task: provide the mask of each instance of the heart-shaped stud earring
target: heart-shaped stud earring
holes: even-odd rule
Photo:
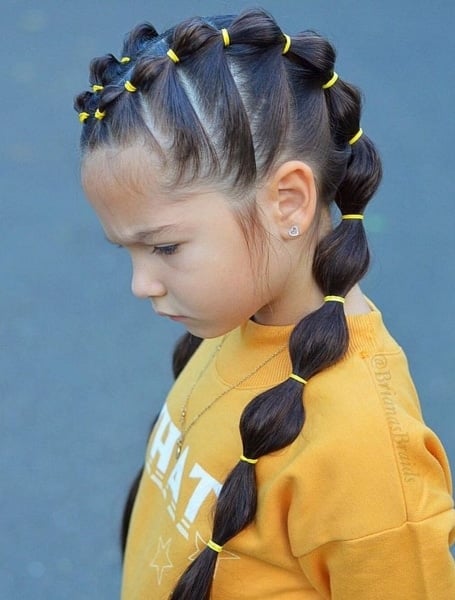
[[[297,225],[293,225],[288,231],[289,236],[294,237],[296,237],[300,235],[300,231]]]

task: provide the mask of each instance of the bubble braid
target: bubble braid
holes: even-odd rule
[[[189,20],[158,37],[148,25],[133,31],[126,41],[122,54],[132,58],[126,66],[109,57],[93,61],[91,82],[105,86],[102,91],[81,93],[75,100],[76,111],[93,114],[96,109],[106,113],[104,120],[86,119],[83,124],[81,142],[84,153],[108,144],[125,145],[144,138],[162,158],[166,167],[178,166],[171,174],[174,184],[207,178],[227,185],[235,201],[233,208],[241,217],[255,218],[254,190],[278,164],[295,157],[311,164],[315,173],[319,200],[328,204],[334,199],[342,214],[362,215],[381,178],[381,164],[373,144],[366,135],[349,144],[360,130],[360,92],[339,77],[327,88],[335,73],[335,52],[328,42],[310,30],[291,36],[284,34],[270,15],[262,10],[249,10],[236,17]],[[288,342],[294,376],[255,397],[243,410],[239,425],[243,455],[253,461],[293,443],[305,422],[304,403],[306,387],[297,378],[310,383],[313,376],[343,358],[348,345],[348,333],[342,301],[329,301],[297,323]],[[316,246],[312,272],[323,296],[344,298],[368,269],[369,255],[362,219],[344,219]],[[215,507],[211,538],[221,548],[255,519],[257,501],[255,465],[233,457],[233,468],[224,483]],[[172,600],[209,599],[218,553],[207,546],[180,577],[171,596]],[[187,333],[178,345],[174,358],[175,371],[180,371],[201,341]],[[138,90],[134,94],[124,89],[126,80]],[[169,48],[180,61],[169,60]],[[221,30],[228,30],[229,46]]]

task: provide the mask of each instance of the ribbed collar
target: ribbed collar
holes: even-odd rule
[[[249,372],[253,372],[263,361],[268,362],[239,387],[247,389],[273,385],[287,378],[291,371],[290,361],[287,348],[289,337],[295,325],[277,326],[265,326],[250,320],[227,335],[216,361],[216,370],[219,377],[228,384],[232,384],[246,376]],[[384,327],[381,312],[368,300],[372,310],[367,314],[351,315],[347,316],[347,321],[350,337],[348,350],[343,360],[347,359],[354,354],[362,353],[373,354],[383,347],[388,335]],[[272,359],[268,360],[280,347],[284,349]]]

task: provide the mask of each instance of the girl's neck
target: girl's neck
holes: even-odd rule
[[[263,325],[286,325],[295,324],[322,305],[324,296],[315,284],[307,289],[305,295],[299,295],[295,301],[292,296],[288,296],[288,301],[279,303],[278,305],[270,304],[261,308],[253,317],[254,321]],[[344,306],[346,315],[368,314],[371,309],[362,292],[359,285],[355,285],[346,296],[346,301]]]
[[[353,315],[368,314],[372,309],[368,303],[359,285],[357,283],[350,291],[346,296],[345,309],[346,315]]]

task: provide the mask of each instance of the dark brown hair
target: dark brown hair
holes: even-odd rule
[[[283,54],[287,38],[267,12],[257,9],[233,16],[189,19],[160,36],[150,24],[141,25],[132,31],[123,45],[124,62],[111,55],[96,59],[91,63],[91,84],[103,86],[103,90],[84,92],[76,98],[75,109],[85,114],[81,140],[84,153],[106,145],[127,145],[141,138],[160,156],[171,184],[206,179],[222,183],[236,199],[234,209],[242,214],[254,214],[254,189],[277,165],[289,159],[305,160],[314,169],[320,202],[335,202],[342,214],[362,213],[381,180],[381,164],[374,146],[365,134],[353,146],[348,142],[359,131],[361,107],[359,90],[340,79],[329,89],[322,88],[334,74],[335,52],[329,42],[310,30],[292,36],[289,52]],[[290,444],[301,431],[305,419],[301,385],[290,379],[255,397],[244,409],[239,425],[244,455],[256,459]],[[297,323],[290,338],[289,351],[294,372],[306,380],[342,358],[348,346],[348,332],[342,304],[330,301]],[[362,220],[342,220],[316,247],[313,264],[313,275],[323,294],[345,296],[368,270],[369,253]],[[221,546],[252,522],[256,514],[257,493],[254,465],[238,461],[224,483],[215,507],[212,539]],[[209,598],[217,554],[207,547],[182,575],[171,596],[173,600]],[[201,341],[188,334],[180,341],[174,356],[174,368],[177,375]],[[226,48],[220,28],[228,28],[230,43]],[[175,64],[166,53],[171,48],[180,60]],[[138,90],[133,93],[125,89],[127,80]],[[106,115],[101,119],[94,117],[97,109]]]

